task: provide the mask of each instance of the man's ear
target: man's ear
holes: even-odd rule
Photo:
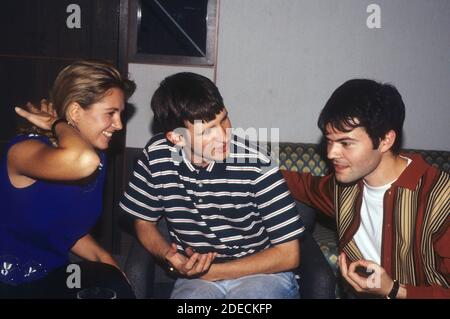
[[[81,114],[83,110],[81,106],[76,102],[72,102],[68,107],[66,113],[67,120],[71,123],[71,124],[76,126],[77,123],[81,121]]]
[[[166,133],[166,138],[171,142],[176,145],[181,147],[185,146],[185,142],[184,137],[183,135],[177,132],[173,131],[170,131]]]
[[[396,139],[396,134],[394,130],[389,130],[391,131],[388,131],[380,143],[380,151],[383,153],[389,151],[392,147]]]

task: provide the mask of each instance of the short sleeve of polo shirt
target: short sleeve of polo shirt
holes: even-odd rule
[[[303,222],[298,211],[297,211],[295,202],[290,193],[279,169],[275,164],[271,166],[262,168],[261,175],[254,181],[255,189],[255,198],[258,208],[272,245],[275,245],[290,241],[301,237],[305,229]]]
[[[123,211],[141,219],[153,222],[159,221],[163,208],[158,198],[157,187],[155,184],[150,167],[150,158],[146,148],[144,148],[141,154],[136,161],[126,189],[120,201],[119,205]]]

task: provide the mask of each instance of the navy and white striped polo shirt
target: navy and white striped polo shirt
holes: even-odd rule
[[[171,239],[181,251],[188,247],[194,248],[197,252],[204,253],[212,251],[218,253],[217,259],[234,259],[252,254],[277,244],[299,238],[304,231],[304,227],[292,197],[277,166],[272,164],[269,158],[244,141],[233,136],[230,147],[230,155],[224,163],[214,162],[203,168],[195,166],[186,159],[183,151],[177,148],[161,134],[157,134],[149,141],[136,163],[126,191],[119,205],[126,212],[144,220],[155,222],[162,217],[166,218]]]

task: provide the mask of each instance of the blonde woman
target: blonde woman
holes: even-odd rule
[[[113,134],[122,129],[121,115],[126,99],[134,92],[135,84],[124,77],[113,67],[103,63],[80,61],[67,66],[57,76],[50,95],[50,103],[43,101],[39,110],[29,104],[28,110],[16,108],[17,113],[31,124],[10,141],[2,158],[0,169],[0,275],[0,297],[31,298],[73,298],[79,290],[92,285],[115,289],[117,297],[134,297],[133,292],[112,256],[102,248],[89,233],[102,211],[102,195],[105,176],[105,156],[103,151],[107,149]],[[67,270],[69,250],[87,261],[79,263],[81,274],[81,287],[69,288],[66,280],[71,273]]]

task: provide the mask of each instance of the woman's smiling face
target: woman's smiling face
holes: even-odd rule
[[[79,118],[76,122],[77,127],[84,139],[93,145],[96,149],[104,150],[109,147],[109,143],[112,137],[113,133],[122,129],[121,114],[124,109],[124,95],[121,89],[115,88],[111,88],[107,93],[99,102],[93,104],[86,109],[81,109],[80,112]]]

